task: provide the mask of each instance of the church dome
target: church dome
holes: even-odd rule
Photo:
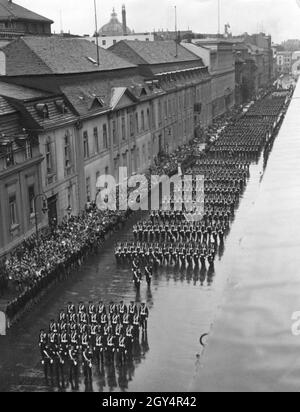
[[[118,19],[117,14],[113,8],[113,10],[110,22],[103,26],[99,31],[99,35],[102,36],[119,36],[124,34],[123,26],[121,22]],[[127,27],[126,28],[126,34],[132,34],[131,30]]]

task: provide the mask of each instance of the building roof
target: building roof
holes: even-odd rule
[[[29,88],[13,84],[7,83],[3,81],[0,80],[0,96],[4,96],[13,98],[21,100],[27,100],[37,98],[44,97],[48,95],[48,93],[34,89]]]
[[[99,34],[102,36],[115,36],[124,35],[124,31],[122,23],[118,20],[117,14],[113,8],[113,12],[112,12],[110,21],[99,30]],[[133,32],[129,29],[131,28],[126,27],[126,32],[127,34],[131,34]]]
[[[43,22],[52,24],[53,21],[40,15],[29,10],[9,0],[0,0],[0,21],[7,20],[13,21],[16,20],[26,20],[30,21]]]
[[[0,116],[16,113],[16,109],[9,103],[8,103],[4,97],[0,96]]]
[[[118,54],[121,48],[131,51],[130,61],[131,61],[135,64],[148,64],[152,65],[159,64],[166,64],[182,62],[193,62],[201,60],[199,57],[182,46],[174,41],[158,41],[150,42],[124,40],[108,49],[117,54]],[[125,57],[126,53],[122,55]]]
[[[136,67],[134,65],[122,59],[109,51],[99,48],[99,54],[100,66],[97,65],[97,49],[94,44],[86,40],[78,38],[63,38],[54,36],[48,37],[28,36],[17,40],[2,49],[7,57],[7,65],[9,68],[7,75],[11,76],[26,75],[65,74],[106,71]]]
[[[82,81],[77,81],[73,84],[68,84],[61,86],[61,90],[75,109],[80,115],[92,114],[94,112],[109,110],[114,109],[124,94],[128,91],[132,98],[132,100],[147,98],[150,94],[158,94],[150,91],[141,76],[135,76],[129,78],[129,77],[109,79],[94,79]],[[146,96],[141,96],[141,90],[145,89],[146,93]]]
[[[42,99],[37,101],[25,102],[24,107],[33,120],[41,127],[45,129],[53,127],[58,127],[58,125],[67,123],[68,122],[76,122],[77,118],[71,107],[68,103],[66,99],[61,96],[55,97],[50,97],[46,99]],[[50,117],[41,117],[37,111],[36,106],[39,103],[46,105]],[[63,113],[59,108],[58,104],[65,104],[65,109]]]

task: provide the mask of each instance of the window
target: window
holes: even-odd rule
[[[96,174],[96,186],[98,181],[98,180],[100,176],[100,172],[98,171]]]
[[[138,135],[139,132],[139,118],[138,113],[135,114],[136,126],[136,131]]]
[[[147,112],[147,129],[151,128],[150,127],[150,110],[148,107]]]
[[[107,126],[105,123],[103,126],[103,147],[104,149],[108,149],[108,139],[107,130]]]
[[[86,131],[84,131],[83,136],[84,155],[84,159],[88,159],[89,157],[89,149],[88,132]]]
[[[48,140],[45,146],[46,156],[46,161],[47,173],[48,175],[53,173],[52,153],[51,150],[51,142],[49,141]]]
[[[143,109],[141,112],[141,127],[142,131],[145,131],[145,117]]]
[[[102,45],[105,46],[106,46],[106,40],[102,40]]]
[[[14,159],[13,148],[11,144],[7,147],[6,154],[6,167],[8,168],[14,165]]]
[[[34,203],[35,194],[34,185],[30,185],[28,188],[28,194],[29,206],[29,210],[30,216],[35,213],[35,207]]]
[[[134,136],[134,123],[133,116],[131,113],[130,118],[130,135],[133,136]]]
[[[90,202],[91,200],[91,181],[89,176],[87,179],[86,177],[86,188],[87,202]]]
[[[17,211],[16,196],[17,195],[13,194],[9,196],[9,207],[10,219],[10,223],[11,227],[12,227],[18,224]]]
[[[99,143],[98,129],[96,126],[94,129],[94,150],[95,154],[98,154],[100,152]]]
[[[32,157],[32,146],[30,141],[26,141],[25,146],[25,160],[31,159]]]
[[[48,105],[46,104],[40,103],[36,105],[36,110],[39,116],[44,120],[48,119],[49,117],[49,112]]]
[[[117,42],[117,40],[113,40],[113,41],[114,46]]]
[[[122,117],[122,140],[125,141],[126,139],[126,126],[125,117]]]
[[[116,146],[117,144],[117,132],[116,127],[116,123],[115,119],[112,123],[112,129],[113,141],[113,145]]]
[[[123,167],[127,167],[127,153],[125,153],[122,155],[122,159]]]
[[[159,126],[161,126],[162,122],[162,107],[160,99],[158,102],[158,116]]]
[[[71,143],[70,136],[69,132],[66,132],[66,134],[64,138],[64,153],[65,169],[68,170],[71,168]]]

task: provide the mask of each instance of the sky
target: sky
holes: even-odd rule
[[[160,29],[174,30],[174,6],[177,5],[178,15],[178,26],[180,30],[191,29],[196,32],[205,33],[216,33],[218,28],[218,0],[96,0],[98,11],[99,28],[109,21],[112,10],[114,6],[121,21],[121,5],[126,4],[127,12],[127,25],[136,32],[145,32]],[[230,24],[233,34],[238,34],[246,32],[251,33],[262,31],[272,35],[274,43],[289,39],[300,38],[300,0],[221,0],[221,24],[222,30],[226,22]],[[70,30],[73,34],[92,34],[95,28],[94,13],[94,0],[12,0],[17,3],[55,21],[53,31],[60,32],[61,26],[66,33]]]

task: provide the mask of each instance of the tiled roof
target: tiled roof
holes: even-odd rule
[[[99,47],[100,66],[97,65],[97,49],[95,45],[87,40],[76,38],[62,38],[57,36],[47,37],[35,37],[24,37],[10,44],[3,49],[7,57],[7,74],[11,76],[24,75],[65,74],[105,71],[130,68],[134,68],[135,66],[112,53]]]
[[[44,22],[53,23],[53,21],[40,15],[33,12],[11,1],[7,0],[0,0],[0,20],[26,20],[31,21]]]
[[[19,135],[23,135],[24,133],[23,129],[21,125],[19,114],[16,113],[3,117],[0,118],[0,139],[2,138],[9,137],[13,138]]]
[[[16,109],[1,96],[0,97],[0,117],[9,114],[16,113]]]
[[[179,44],[176,46],[176,41],[156,41],[152,42],[142,41],[132,41],[124,40],[111,47],[110,50],[119,55],[120,55],[121,49],[125,50],[129,50],[135,54],[130,54],[130,61],[136,64],[165,64],[183,62],[187,62],[200,61],[199,57],[194,54]],[[126,57],[126,51],[122,56],[122,57]]]
[[[91,108],[95,99],[99,98],[104,102],[103,110],[108,110],[111,106],[112,88],[117,88],[128,87],[135,94],[134,90],[137,85],[143,84],[143,79],[138,76],[129,78],[128,77],[120,78],[115,78],[111,80],[95,80],[76,82],[76,84],[70,84],[61,86],[61,90],[79,114],[84,115],[91,112]]]
[[[21,86],[4,82],[0,80],[0,96],[4,96],[13,98],[21,100],[27,100],[35,98],[44,97],[49,95],[45,92],[34,89],[28,88]]]
[[[77,120],[77,116],[73,113],[66,100],[61,97],[52,97],[47,99],[43,99],[39,101],[33,102],[25,102],[24,107],[27,111],[29,115],[33,118],[35,122],[45,129],[50,128],[53,126],[57,126],[64,123],[75,121]],[[37,103],[41,103],[47,105],[49,117],[44,118],[39,115],[36,107]],[[58,108],[56,102],[63,100],[67,108],[63,114]]]

